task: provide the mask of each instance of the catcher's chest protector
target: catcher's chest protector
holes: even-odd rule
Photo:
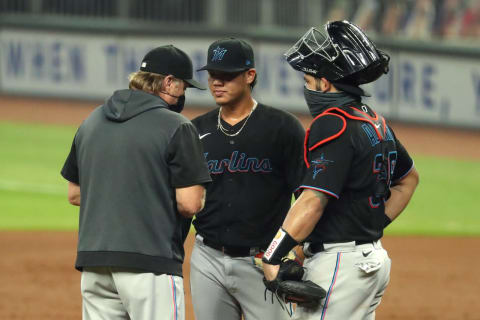
[[[304,144],[304,158],[307,168],[310,168],[309,153],[322,145],[339,137],[345,132],[347,125],[346,118],[357,121],[365,122],[371,125],[377,136],[380,142],[382,158],[379,164],[376,180],[377,182],[374,187],[374,193],[377,198],[389,198],[389,188],[390,174],[388,158],[388,150],[386,141],[387,131],[387,126],[384,118],[365,105],[333,107],[326,110],[314,118],[309,128],[307,129]],[[322,136],[320,140],[309,147],[309,141],[310,129],[315,121],[329,116],[337,118],[335,128],[329,131],[329,134]],[[338,119],[342,120],[339,123]]]

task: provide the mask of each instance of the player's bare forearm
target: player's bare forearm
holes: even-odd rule
[[[328,196],[321,192],[309,189],[307,188],[295,202],[289,211],[282,227],[289,233],[292,238],[299,242],[303,241],[311,232],[323,214],[324,209],[328,202]]]
[[[80,187],[78,184],[71,182],[69,182],[68,185],[68,199],[69,203],[76,206],[80,206],[81,195],[80,194]]]
[[[179,213],[183,216],[187,218],[191,218],[197,213],[202,210],[205,204],[206,191],[203,185],[195,185],[188,187],[180,188],[176,188],[176,194],[177,208]]]
[[[401,181],[390,189],[391,195],[389,199],[385,204],[385,214],[393,221],[405,208],[413,195],[414,192],[419,181],[419,177],[418,173],[414,167]]]
[[[310,234],[322,215],[325,207],[328,202],[328,197],[324,194],[320,192],[308,189],[307,188],[295,202],[289,211],[282,227],[289,235],[294,240],[297,242],[301,242]],[[279,265],[273,265],[264,260],[263,265],[265,277],[268,280],[272,280],[276,278],[279,270]]]

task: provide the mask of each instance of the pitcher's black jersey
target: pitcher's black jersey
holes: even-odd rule
[[[384,202],[389,195],[377,196],[382,167],[386,168],[383,182],[388,186],[393,185],[410,172],[413,167],[413,162],[408,153],[395,136],[393,131],[382,118],[366,105],[360,104],[352,106],[329,109],[315,119],[307,133],[308,137],[305,144],[305,161],[308,168],[300,188],[317,190],[331,196],[322,216],[307,241],[328,243],[332,242],[371,241],[381,238],[383,234],[385,209]]]
[[[241,130],[237,136],[228,136],[218,128],[218,108],[193,120],[202,141],[209,171],[213,182],[208,185],[205,207],[196,217],[193,223],[198,233],[211,241],[224,246],[252,246],[266,247],[283,221],[291,205],[292,193],[299,187],[303,174],[304,167],[302,153],[305,132],[298,119],[287,112],[259,104],[250,117],[232,126],[220,119],[222,126],[232,134]]]

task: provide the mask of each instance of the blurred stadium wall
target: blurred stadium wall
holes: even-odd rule
[[[290,68],[283,59],[283,53],[311,26],[321,26],[327,21],[348,19],[367,31],[380,47],[391,55],[390,73],[373,84],[364,87],[373,95],[369,102],[389,119],[470,128],[480,128],[480,0],[474,0],[180,0],[0,0],[0,94],[9,95],[41,96],[86,99],[104,99],[114,90],[127,86],[127,77],[130,72],[137,70],[142,57],[151,48],[165,44],[173,44],[189,53],[196,69],[206,62],[206,49],[211,42],[217,39],[231,36],[244,38],[254,45],[259,82],[254,95],[262,102],[294,111],[305,112],[301,75]],[[212,106],[212,100],[208,92],[193,90],[188,93],[188,103],[200,106]],[[206,72],[199,72],[196,77],[206,83]]]

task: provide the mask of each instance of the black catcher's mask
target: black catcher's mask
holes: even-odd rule
[[[377,49],[372,42],[359,27],[347,21],[334,21],[325,25],[325,32],[323,33],[313,27],[305,33],[297,43],[285,53],[286,58],[289,64],[295,69],[318,78],[324,77],[330,81],[350,84],[356,86],[374,81],[384,74],[388,72],[388,65],[390,58],[387,54]]]

